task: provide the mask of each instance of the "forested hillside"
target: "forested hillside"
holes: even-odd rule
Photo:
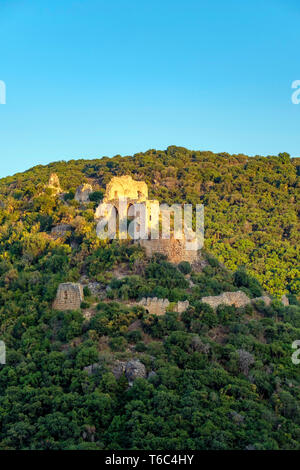
[[[25,230],[27,224],[40,224],[39,231],[43,231],[64,218],[64,213],[58,208],[53,212],[54,203],[46,194],[40,195],[44,184],[48,181],[50,172],[58,173],[62,188],[73,193],[78,185],[87,180],[94,182],[95,189],[104,190],[106,184],[113,175],[131,174],[134,178],[146,181],[150,191],[150,196],[170,204],[177,202],[201,203],[205,204],[205,247],[232,271],[242,264],[257,278],[268,292],[279,295],[288,292],[298,295],[300,291],[299,274],[299,211],[300,163],[298,159],[290,159],[288,154],[284,153],[278,156],[262,157],[248,157],[244,155],[214,154],[210,152],[191,151],[178,147],[170,147],[165,151],[152,150],[129,157],[120,157],[52,163],[46,166],[37,166],[27,172],[0,180],[0,197],[14,214],[12,219],[22,221]],[[23,210],[31,214],[30,220],[24,218]]]
[[[300,449],[300,366],[292,363],[292,342],[300,339],[299,207],[300,163],[286,154],[271,157],[219,154],[170,147],[165,151],[152,150],[134,156],[52,163],[0,180],[0,339],[6,343],[7,363],[0,366],[0,449],[173,449]],[[126,174],[147,182],[151,197],[167,203],[203,203],[205,207],[205,246],[199,263],[194,266],[185,263],[175,266],[159,255],[147,260],[142,248],[129,242],[101,241],[96,236],[94,212],[111,177]],[[51,308],[59,284],[68,281],[85,283],[85,299],[78,311],[60,312]],[[216,311],[201,301],[202,297],[242,289],[251,299],[266,293],[274,297],[269,307],[261,301],[241,308],[220,305]],[[170,306],[165,316],[151,316],[137,302],[143,297],[169,298]],[[144,365],[145,373],[130,384],[124,374],[115,375],[116,364],[133,359]],[[85,182],[92,184],[94,190],[87,205],[80,205],[74,198],[76,187]],[[58,175],[64,194],[56,195],[46,186],[52,172]],[[189,300],[189,307],[182,315],[171,310],[177,300]],[[50,231],[60,224],[68,224],[71,228],[59,238]],[[286,293],[291,305],[285,307],[279,300]]]

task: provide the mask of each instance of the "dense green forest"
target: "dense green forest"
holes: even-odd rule
[[[0,339],[6,343],[7,363],[0,366],[0,449],[147,449],[151,450],[216,449],[300,449],[300,366],[292,363],[292,341],[300,340],[299,209],[300,163],[285,153],[268,157],[221,154],[189,150],[173,146],[164,151],[151,150],[132,156],[52,163],[0,180]],[[125,174],[147,182],[151,197],[167,203],[203,203],[205,207],[205,246],[201,255],[202,265],[170,264],[162,255],[147,259],[141,247],[126,241],[101,241],[96,236],[94,212],[111,177]],[[79,311],[61,312],[51,309],[59,283],[84,280],[99,287],[97,294],[85,286],[85,298]],[[268,307],[261,301],[243,308],[221,306],[215,311],[201,301],[202,297],[242,289],[251,299],[267,292],[274,300]],[[146,376],[135,379],[131,387],[123,373],[117,379],[113,370],[118,361],[137,359],[145,366]],[[170,306],[165,316],[149,315],[137,302],[143,297],[169,298]],[[92,183],[94,190],[87,205],[80,205],[74,198],[76,187],[85,182]],[[52,172],[58,175],[64,194],[57,197],[46,185]],[[61,223],[69,224],[72,228],[61,238],[53,237],[51,229]],[[189,300],[189,308],[181,315],[171,310],[177,300]],[[290,305],[285,307],[280,301],[282,294],[287,294]],[[92,364],[97,365],[90,374],[87,368]]]

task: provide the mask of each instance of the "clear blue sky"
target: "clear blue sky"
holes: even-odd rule
[[[190,0],[108,0],[0,0],[0,77],[7,85],[7,105],[0,105],[0,177],[56,160],[132,154],[152,148],[163,149],[172,144],[194,149],[268,155],[286,151],[295,156],[300,156],[300,106],[291,103],[291,83],[300,78],[300,5],[298,0],[218,0],[212,1]]]

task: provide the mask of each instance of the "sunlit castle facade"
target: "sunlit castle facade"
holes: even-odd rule
[[[156,252],[166,255],[169,260],[175,263],[182,261],[194,262],[197,258],[198,249],[202,247],[202,238],[199,244],[199,238],[195,238],[195,234],[192,229],[192,211],[187,218],[182,205],[160,205],[158,200],[148,200],[148,188],[146,183],[142,181],[136,181],[129,175],[113,177],[107,186],[103,200],[96,210],[95,218],[98,222],[97,229],[98,237],[102,239],[133,239],[142,245],[145,249],[147,256],[152,256]]]

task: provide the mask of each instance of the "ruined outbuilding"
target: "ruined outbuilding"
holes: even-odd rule
[[[247,305],[251,302],[248,296],[242,291],[237,291],[235,292],[225,292],[217,296],[211,296],[203,297],[200,301],[209,305],[214,309],[216,309],[220,305],[235,306],[236,308],[243,307]]]
[[[167,310],[170,306],[170,302],[167,298],[163,299],[155,297],[153,298],[147,297],[149,298],[143,298],[139,303],[139,305],[143,306],[148,313],[153,314],[159,316],[165,314]],[[172,311],[180,313],[184,312],[189,306],[189,301],[179,301],[172,307]]]
[[[143,306],[148,313],[156,315],[164,315],[170,303],[168,299],[164,299],[153,297],[155,298],[144,298],[138,303],[142,306]]]
[[[81,203],[85,203],[89,201],[89,197],[93,190],[92,186],[89,184],[83,184],[76,189],[76,192],[74,197],[76,201]]]
[[[66,310],[76,310],[80,309],[81,304],[84,299],[83,288],[81,284],[77,283],[67,282],[69,283],[64,283],[60,284],[58,288],[56,297],[53,303],[53,309],[65,311]]]
[[[200,301],[209,305],[214,309],[217,309],[218,306],[221,305],[235,306],[236,308],[243,307],[250,304],[255,304],[256,302],[263,301],[266,306],[270,306],[272,302],[272,298],[266,295],[258,297],[251,299],[242,291],[238,291],[234,292],[225,292],[217,296],[213,296],[203,297]],[[282,296],[281,301],[283,305],[288,306],[289,304],[288,298],[286,296]]]

